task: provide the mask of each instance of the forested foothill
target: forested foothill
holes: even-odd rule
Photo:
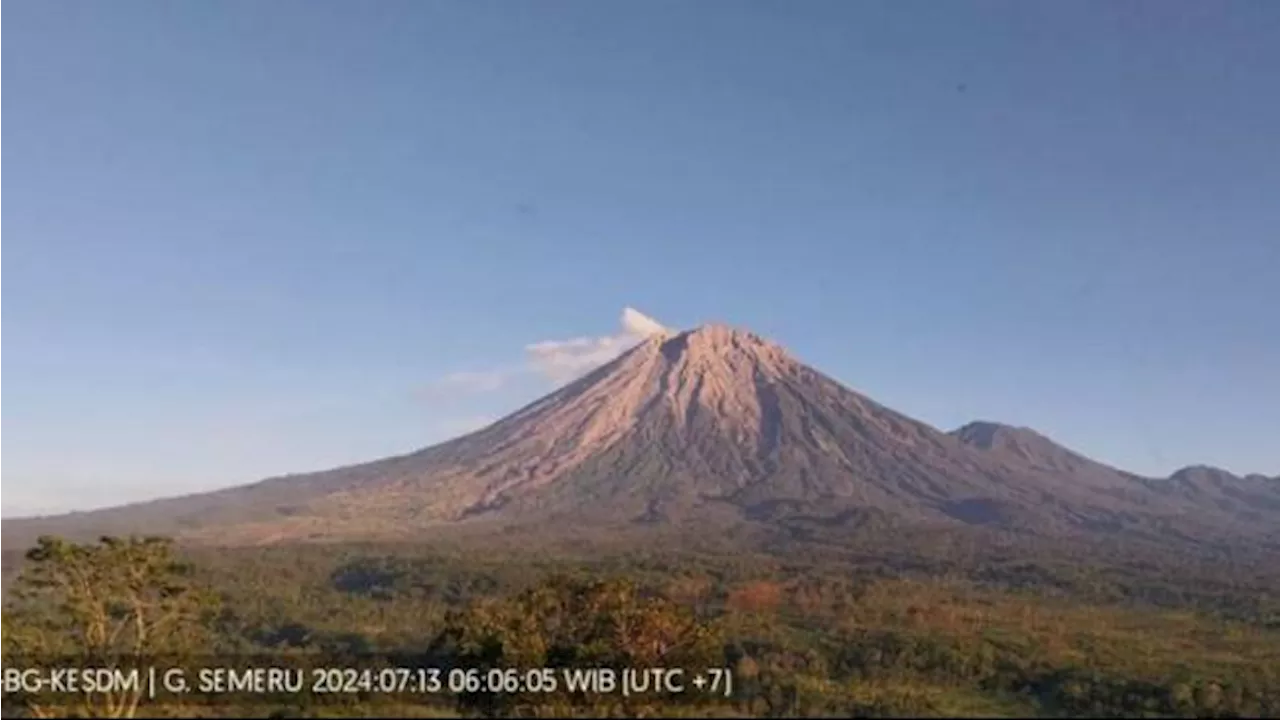
[[[5,715],[182,716],[654,716],[1134,716],[1263,717],[1280,715],[1280,574],[1267,556],[1195,557],[1148,547],[1113,548],[1006,535],[981,538],[952,533],[899,533],[890,544],[881,533],[830,542],[779,536],[751,547],[682,542],[677,536],[628,550],[514,543],[292,544],[235,548],[183,547],[161,538],[109,538],[86,544],[46,538],[24,553],[5,548],[4,667],[50,658],[82,664],[138,655],[195,665],[247,658],[325,658],[329,662],[484,668],[701,666],[730,668],[735,683],[731,696],[717,699],[558,693],[313,696],[307,693],[219,702],[156,700],[124,694],[76,697],[74,702],[6,693]]]

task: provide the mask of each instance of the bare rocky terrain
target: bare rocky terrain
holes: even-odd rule
[[[596,527],[642,532],[647,528],[678,527],[710,532],[729,526],[852,528],[878,524],[999,529],[1042,536],[1111,536],[1193,544],[1275,546],[1280,543],[1280,480],[1259,475],[1240,477],[1210,467],[1185,468],[1167,478],[1144,478],[1088,459],[1027,428],[978,421],[948,433],[889,409],[794,359],[782,348],[750,332],[716,324],[681,333],[657,332],[615,360],[481,430],[410,454],[317,473],[284,476],[221,491],[60,516],[6,521],[5,541],[27,542],[38,534],[167,533],[195,542],[257,544],[296,540],[408,539],[445,528],[488,533]]]

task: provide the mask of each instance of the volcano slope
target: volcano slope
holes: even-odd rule
[[[781,347],[747,331],[712,324],[691,331],[653,335],[613,361],[482,430],[409,454],[318,473],[280,477],[226,490],[85,513],[5,522],[5,539],[23,543],[41,532],[75,535],[151,531],[217,543],[262,543],[296,540],[410,539],[435,531],[521,534],[593,527],[607,530],[682,527],[712,534],[730,526],[851,528],[906,525],[985,528],[1044,536],[1120,536],[1167,542],[1277,546],[1280,523],[1280,482],[1260,476],[1239,477],[1211,468],[1189,468],[1167,479],[1144,478],[1089,460],[1029,430],[980,421],[947,433],[887,408],[794,359]]]

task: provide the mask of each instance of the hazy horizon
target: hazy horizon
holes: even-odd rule
[[[1152,477],[1195,463],[1272,476],[1280,471],[1280,317],[1272,297],[1279,282],[1280,99],[1274,91],[1280,6],[1264,2],[1007,3],[378,3],[91,4],[18,0],[7,5],[8,186],[10,397],[6,408],[3,517],[81,510],[208,490],[417,450],[498,418],[623,350],[645,326],[639,314],[620,327],[618,313],[628,306],[672,328],[722,320],[780,342],[803,361],[880,402],[946,431],[977,418],[1030,427],[1092,458]]]

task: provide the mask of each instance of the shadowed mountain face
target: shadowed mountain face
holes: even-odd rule
[[[1028,428],[1017,428],[993,422],[975,421],[949,433],[962,442],[1015,462],[1021,462],[1046,471],[1069,473],[1115,473],[1116,471],[1071,451]]]
[[[1137,490],[1140,486],[1139,477],[1093,460],[1060,445],[1029,428],[1017,427],[986,421],[975,421],[948,433],[968,447],[981,450],[987,459],[1020,473],[1034,472],[1038,474],[1051,475],[1076,487],[1087,487],[1113,494]]]
[[[687,525],[712,528],[738,523],[815,523],[827,527],[882,522],[992,526],[1045,534],[1130,533],[1195,541],[1265,535],[1280,522],[1280,490],[1274,479],[1238,477],[1208,468],[1188,468],[1165,480],[1141,478],[1087,459],[1032,431],[979,421],[948,434],[888,409],[796,361],[781,348],[748,332],[717,325],[653,336],[609,364],[477,432],[411,454],[324,472],[276,478],[249,486],[95,512],[5,523],[6,539],[46,532],[166,532],[217,542],[267,542],[298,539],[405,538],[440,527],[535,528]]]

